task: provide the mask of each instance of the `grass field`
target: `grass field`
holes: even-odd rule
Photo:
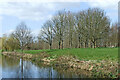
[[[58,56],[56,57],[66,55],[71,55],[76,57],[81,60],[112,60],[117,61],[118,59],[118,48],[94,48],[96,49],[90,48],[76,48],[78,49],[74,48],[72,49],[62,49],[64,50],[60,49],[62,50],[56,49],[48,50],[50,49],[42,50],[25,50],[24,53],[36,54],[39,53],[44,52],[51,55],[52,56]]]

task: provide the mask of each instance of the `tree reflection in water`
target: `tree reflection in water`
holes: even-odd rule
[[[61,68],[57,69],[52,67],[43,65],[43,63],[34,63],[30,61],[24,60],[21,58],[22,59],[18,59],[14,57],[7,57],[3,56],[2,59],[3,57],[2,62],[3,62],[2,69],[2,78],[76,78],[80,77],[80,76],[69,71],[65,71]]]

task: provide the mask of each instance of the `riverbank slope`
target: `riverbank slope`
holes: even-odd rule
[[[20,51],[14,52],[4,52],[1,54],[8,56],[13,56],[22,57],[26,59],[30,59],[31,60],[39,63],[40,62],[45,62],[46,65],[50,65],[59,66],[67,68],[73,68],[77,70],[77,69],[81,69],[92,72],[93,73],[92,76],[97,77],[95,76],[106,77],[117,77],[118,65],[117,56],[118,58],[118,48],[99,48],[93,49],[89,48],[85,49],[83,48],[81,49],[66,49],[60,50],[56,49],[50,50],[25,50],[23,55]]]

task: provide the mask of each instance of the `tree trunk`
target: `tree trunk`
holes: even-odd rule
[[[87,40],[85,43],[85,48],[87,48]]]
[[[71,39],[71,49],[72,47],[72,37]]]
[[[21,49],[23,55],[23,46],[20,47]]]
[[[80,46],[82,49],[83,47],[83,43],[81,41]]]
[[[91,47],[91,43],[89,39],[88,45],[89,49]]]
[[[60,50],[60,46],[61,42],[59,40],[59,48]]]
[[[23,79],[23,57],[22,55],[21,66],[21,75]]]
[[[70,44],[70,38],[69,41],[69,49],[71,47]]]
[[[96,48],[96,41],[94,41],[93,44],[94,44],[94,48]]]
[[[63,39],[62,41],[62,50],[63,48]]]
[[[84,49],[85,47],[85,41],[84,43]]]
[[[80,36],[79,38],[79,49],[80,47]]]
[[[91,48],[93,48],[93,45],[91,41],[90,44]]]
[[[49,46],[50,46],[50,49],[52,49],[52,47],[51,42]]]
[[[22,55],[23,53],[23,48],[22,50]]]

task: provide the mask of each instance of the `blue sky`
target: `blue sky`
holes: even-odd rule
[[[106,15],[110,17],[112,23],[117,22],[118,20],[118,0],[109,1],[107,0],[103,1],[105,0],[96,0],[96,2],[92,1],[89,1],[89,2],[85,0],[84,2],[84,0],[81,2],[78,0],[77,2],[73,2],[69,1],[65,2],[64,1],[60,2],[29,2],[6,2],[8,1],[4,2],[4,1],[0,3],[0,18],[1,22],[0,29],[3,31],[0,31],[0,36],[5,33],[5,34],[9,34],[14,31],[17,25],[22,21],[24,21],[28,27],[30,27],[34,35],[37,35],[39,32],[43,23],[47,20],[51,18],[55,15],[57,11],[65,9],[66,10],[73,11],[71,12],[76,12],[90,8],[92,8],[97,7],[102,9],[105,10],[106,14]]]

